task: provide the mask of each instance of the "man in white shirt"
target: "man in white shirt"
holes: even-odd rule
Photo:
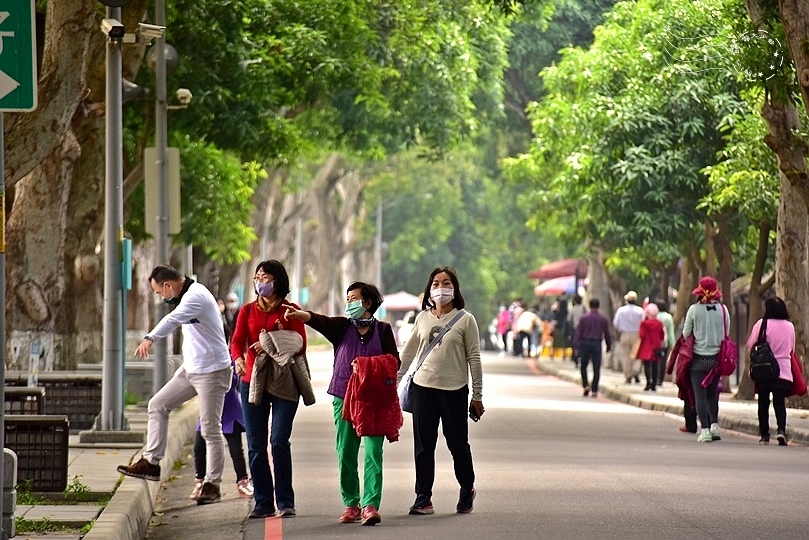
[[[640,361],[632,359],[631,354],[633,348],[638,339],[639,328],[644,316],[643,309],[637,305],[637,292],[630,290],[624,297],[626,304],[618,309],[614,315],[613,324],[620,334],[619,345],[618,349],[621,353],[623,372],[627,384],[631,384],[633,379],[639,383]]]
[[[160,482],[161,474],[160,463],[166,452],[169,413],[195,396],[199,395],[201,433],[206,442],[207,458],[207,473],[198,504],[217,502],[221,499],[220,487],[224,465],[225,441],[221,424],[224,397],[231,385],[232,367],[219,308],[215,298],[207,288],[170,266],[160,265],[155,268],[149,278],[150,287],[165,303],[176,307],[164,317],[144,339],[134,352],[136,356],[146,359],[153,341],[166,337],[178,327],[182,325],[183,343],[183,365],[165,385],[149,400],[148,409],[147,443],[141,459],[134,464],[118,466],[117,470],[126,475]]]

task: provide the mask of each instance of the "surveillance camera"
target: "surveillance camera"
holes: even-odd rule
[[[124,25],[116,19],[107,18],[102,20],[100,27],[102,31],[108,38],[118,40],[123,38],[125,33]]]
[[[176,96],[179,102],[184,105],[189,105],[193,97],[191,91],[185,88],[181,88],[176,91]]]
[[[155,25],[143,23],[139,23],[140,33],[143,37],[150,39],[157,39],[162,38],[165,34],[166,27],[164,26]]]

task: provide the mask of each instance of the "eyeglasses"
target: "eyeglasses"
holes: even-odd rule
[[[271,281],[274,281],[270,275],[264,274],[259,274],[261,275],[256,275],[253,279],[254,282],[260,282],[267,283]]]

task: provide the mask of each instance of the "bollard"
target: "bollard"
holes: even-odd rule
[[[17,477],[17,457],[13,450],[4,447],[3,466],[3,488],[2,528],[5,532],[7,538],[13,538],[16,534],[16,523],[15,516],[17,491],[16,493]]]

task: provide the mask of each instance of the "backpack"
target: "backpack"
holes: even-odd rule
[[[769,345],[766,340],[766,331],[767,319],[763,318],[761,323],[758,337],[750,352],[750,376],[752,380],[758,384],[766,383],[777,380],[780,374],[780,369],[777,361]]]

